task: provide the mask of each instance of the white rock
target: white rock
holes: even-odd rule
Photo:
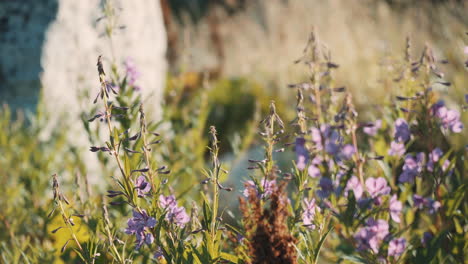
[[[50,137],[52,129],[67,127],[68,139],[84,153],[82,157],[88,166],[91,174],[98,174],[96,154],[88,151],[89,143],[80,118],[80,112],[88,109],[99,90],[99,82],[96,64],[98,55],[103,55],[105,69],[109,76],[111,62],[115,61],[120,67],[126,58],[132,58],[141,74],[137,82],[145,99],[145,110],[149,119],[159,121],[161,114],[161,101],[165,82],[166,66],[165,56],[166,48],[166,34],[159,0],[111,0],[116,13],[115,20],[117,28],[124,25],[124,29],[116,30],[111,42],[104,34],[107,21],[99,18],[103,16],[103,0],[25,0],[0,2],[0,53],[1,57],[0,72],[0,102],[12,103],[14,108],[34,108],[41,90],[45,100],[45,112],[50,118],[47,122],[48,127],[40,137],[45,138]],[[94,98],[81,103],[78,99],[78,95],[86,91]]]
[[[138,83],[142,88],[142,92],[146,97],[151,95],[151,99],[146,104],[145,108],[156,120],[161,114],[160,105],[165,77],[166,65],[164,57],[166,49],[166,36],[159,1],[140,0],[126,1],[113,1],[113,5],[117,11],[117,26],[124,25],[125,29],[116,31],[112,38],[112,44],[104,35],[106,20],[95,21],[102,16],[99,0],[76,1],[72,0],[59,0],[59,6],[56,19],[50,26],[47,32],[42,53],[41,63],[43,68],[41,79],[45,98],[56,112],[60,107],[69,113],[72,120],[76,120],[81,109],[78,104],[77,95],[84,89],[91,91],[92,95],[97,94],[99,85],[96,64],[97,57],[102,54],[105,58],[104,63],[107,67],[114,58],[119,65],[128,57],[132,58],[141,73]]]

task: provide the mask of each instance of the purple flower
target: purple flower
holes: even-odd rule
[[[124,63],[125,69],[126,71],[127,81],[130,86],[133,86],[134,90],[138,91],[142,89],[141,88],[135,84],[137,80],[140,76],[140,72],[137,70],[134,62],[133,59],[129,58],[127,58]]]
[[[416,157],[410,154],[405,157],[405,163],[403,167],[403,171],[399,178],[399,182],[403,182],[401,183],[408,182],[412,183],[414,182],[414,178],[419,175],[422,171],[424,167],[425,159],[425,155],[422,151],[416,155]]]
[[[389,233],[389,227],[388,223],[384,220],[380,219],[376,221],[371,218],[366,222],[367,226],[359,229],[354,237],[357,241],[359,250],[364,250],[371,249],[374,253],[378,253],[381,243]]]
[[[449,109],[445,106],[443,101],[439,101],[438,103],[434,104],[431,110],[432,114],[434,114],[440,121],[442,126],[446,129],[450,129],[452,132],[456,133],[460,133],[463,129],[463,124],[460,120],[460,114],[458,111]]]
[[[164,258],[164,255],[160,247],[159,246],[156,252],[155,252],[153,257],[157,259],[162,258]]]
[[[268,180],[265,178],[263,178],[260,183],[262,185],[258,187],[262,187],[263,191],[261,194],[259,189],[252,180],[245,182],[245,188],[243,192],[244,197],[249,197],[250,193],[253,191],[258,196],[263,199],[264,198],[272,194],[272,193],[276,188],[276,181],[274,180]]]
[[[429,214],[433,214],[437,212],[440,208],[441,207],[441,203],[439,201],[431,200],[433,199],[428,199],[428,202]]]
[[[312,127],[310,131],[312,139],[312,140],[314,143],[316,149],[320,151],[321,150],[323,149],[322,142],[322,136],[320,130],[318,128]]]
[[[345,159],[351,159],[352,157],[356,152],[356,151],[353,145],[349,144],[347,144],[343,146],[341,150],[341,156]]]
[[[184,227],[186,223],[188,223],[190,219],[186,212],[184,207],[179,207],[177,206],[177,202],[174,195],[171,195],[166,197],[162,195],[160,195],[159,200],[160,206],[167,211],[166,217],[165,217],[168,222],[174,223],[178,226],[180,227]]]
[[[413,196],[413,200],[414,206],[418,208],[419,209],[423,209],[423,207],[427,204],[427,200],[423,197],[419,195],[415,194]]]
[[[261,185],[263,189],[263,195],[266,196],[270,196],[277,187],[276,182],[275,180],[268,180],[264,178],[261,182]]]
[[[408,182],[409,183],[413,183],[415,178],[417,175],[417,173],[413,170],[406,170],[401,173],[399,177],[399,181],[400,183],[404,183]]]
[[[400,118],[399,118],[395,121],[395,125],[394,138],[396,141],[397,142],[405,142],[409,140],[411,135],[408,124],[404,119]]]
[[[450,165],[450,161],[448,159],[444,161],[444,164],[443,162],[441,169],[442,167],[442,171],[444,171],[444,172],[448,169]]]
[[[245,238],[245,236],[241,235],[243,234],[237,233],[236,238],[237,242],[240,244],[242,244],[244,242]]]
[[[251,180],[249,180],[244,183],[245,189],[244,187],[243,195],[248,198],[249,197],[251,192],[253,192],[257,194],[258,196],[258,192],[257,187],[253,181]]]
[[[433,236],[434,235],[430,232],[424,232],[424,233],[421,239],[421,243],[425,246],[432,240]]]
[[[340,149],[340,145],[335,142],[336,141],[327,140],[326,142],[325,149],[327,153],[334,156],[339,153]]]
[[[333,183],[331,179],[327,177],[322,177],[320,180],[319,186],[321,189],[316,191],[316,193],[319,197],[323,199],[328,198],[333,191],[334,190]]]
[[[333,129],[328,125],[321,125],[320,129],[313,127],[310,131],[314,145],[317,150],[321,150],[325,149],[327,153],[333,156],[338,160],[345,159],[349,159],[353,156],[356,151],[353,145],[349,144],[343,145],[343,139],[337,131]]]
[[[371,235],[367,228],[360,228],[354,235],[354,239],[356,240],[357,244],[357,249],[360,250],[360,251],[369,249],[369,247],[368,242],[371,236]]]
[[[363,132],[371,136],[375,136],[382,125],[382,121],[379,119],[380,120],[376,120],[375,123],[372,124],[372,126],[368,126],[364,127]]]
[[[166,209],[170,207],[174,207],[178,205],[177,204],[176,199],[174,195],[167,196],[167,197],[163,195],[160,195],[159,199],[159,203],[161,207],[161,208]]]
[[[439,160],[443,155],[444,154],[442,150],[439,148],[435,148],[430,154],[429,152],[429,156],[427,166],[427,170],[431,172],[434,170],[434,166]]]
[[[433,214],[437,212],[440,208],[442,206],[440,202],[429,198],[425,198],[421,196],[415,194],[414,196],[413,194],[413,200],[414,206],[418,208],[418,209],[422,209],[425,207],[429,209],[429,214]]]
[[[396,195],[393,195],[390,200],[389,211],[390,209],[390,215],[393,221],[400,223],[401,221],[400,216],[402,208],[402,204],[398,199]]]
[[[459,122],[454,123],[451,127],[452,132],[456,133],[460,133],[463,130],[464,126],[462,122],[458,121]]]
[[[325,151],[329,154],[334,156],[334,155],[338,154],[341,148],[341,141],[342,139],[337,131],[333,129],[328,125],[322,125],[319,129],[314,127],[310,130],[313,142],[317,150],[321,150],[325,148]]]
[[[190,218],[186,212],[185,208],[181,206],[180,207],[176,206],[172,206],[174,207],[170,207],[166,216],[166,220],[172,223],[176,223],[175,224],[180,227],[184,227],[190,220]]]
[[[301,137],[297,138],[296,137],[295,149],[297,158],[296,163],[297,168],[301,171],[304,170],[308,162],[309,158],[309,154],[306,148],[305,147],[305,139]]]
[[[465,103],[468,104],[468,94],[465,94],[464,99],[465,97]]]
[[[380,177],[378,178],[370,178],[366,179],[365,184],[368,192],[372,198],[375,198],[381,195],[385,195],[390,193],[391,190],[389,186],[387,186],[387,182],[384,177]]]
[[[413,170],[419,173],[422,172],[425,161],[425,153],[423,152],[421,152],[417,154],[416,157],[410,154],[405,157],[405,163],[403,167],[403,170]]]
[[[339,140],[341,139],[336,131],[333,131],[329,138],[326,139],[325,144],[325,151],[329,154],[334,156],[338,154],[341,146]]]
[[[314,178],[319,177],[321,176],[321,172],[320,170],[316,165],[312,164],[308,167],[308,173],[310,177]]]
[[[316,211],[320,212],[320,208],[316,205],[315,199],[313,199],[309,201],[306,199],[304,199],[304,205],[305,203],[304,211],[302,214],[302,218],[304,225],[312,229],[315,229],[315,225],[313,223],[314,218],[316,213]]]
[[[405,146],[403,143],[400,143],[393,141],[391,143],[390,149],[388,153],[392,156],[396,156],[400,157],[400,156],[404,155],[405,151],[406,151]]]
[[[316,155],[318,156],[315,156],[311,163],[311,164],[308,168],[308,172],[309,176],[315,178],[321,176],[321,172],[319,166],[323,163],[323,159],[320,155]]]
[[[442,100],[440,100],[434,104],[430,109],[430,114],[434,116],[436,116],[438,111],[438,109],[439,109],[443,107],[445,107],[445,102]]]
[[[125,229],[125,233],[130,234],[134,234],[136,237],[136,249],[138,249],[145,243],[148,245],[152,244],[154,240],[152,233],[148,231],[155,226],[157,222],[155,218],[149,217],[145,210],[141,210],[141,213],[135,210],[133,212],[133,218],[130,218],[127,222],[128,227]]]
[[[356,199],[356,200],[360,200],[363,194],[363,187],[357,177],[353,175],[348,181],[346,187],[345,191],[346,191],[345,195],[347,195],[348,191],[352,190]]]
[[[144,197],[144,195],[148,193],[151,189],[151,186],[149,182],[147,182],[145,176],[139,176],[136,181],[135,184],[135,188],[137,189],[138,197]]]
[[[403,238],[398,238],[390,241],[388,249],[388,256],[392,256],[397,257],[401,255],[402,255],[405,250],[406,246],[406,240]]]
[[[373,235],[373,236],[369,241],[369,245],[374,252],[377,253],[381,242],[389,233],[389,226],[387,221],[380,219],[376,221],[371,218],[371,219],[368,220],[367,224],[369,229]]]

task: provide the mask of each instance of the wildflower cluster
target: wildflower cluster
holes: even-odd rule
[[[340,248],[355,247],[357,258],[371,262],[392,263],[405,259],[409,262],[429,258],[428,250],[429,231],[423,232],[425,244],[409,244],[419,235],[415,228],[420,222],[430,226],[430,230],[439,229],[445,226],[452,226],[446,232],[454,232],[455,220],[442,209],[449,197],[440,194],[452,190],[459,198],[464,187],[453,184],[463,178],[463,165],[457,166],[457,162],[462,162],[448,150],[445,154],[439,142],[445,142],[450,133],[461,133],[463,129],[460,112],[446,107],[431,87],[436,84],[450,85],[438,70],[431,49],[427,46],[418,61],[411,61],[410,44],[408,39],[406,55],[401,69],[403,76],[395,81],[397,86],[410,83],[403,91],[404,95],[395,95],[396,107],[391,114],[395,117],[393,123],[390,119],[361,122],[350,95],[344,87],[334,87],[331,75],[338,65],[332,62],[328,51],[320,42],[316,34],[312,33],[303,55],[297,62],[303,62],[310,71],[309,82],[288,85],[297,91],[296,119],[292,122],[295,128],[294,150],[296,155],[293,171],[284,173],[287,179],[293,179],[293,223],[303,225],[289,225],[290,232],[302,238],[297,245],[306,263],[316,263],[321,245],[332,230],[341,238]],[[362,139],[368,139],[372,148],[372,140],[389,140],[386,149],[369,149],[369,144],[359,144]],[[265,186],[265,194],[274,186],[265,173],[265,178],[255,183],[260,191]],[[252,191],[255,181],[247,181],[244,194],[247,198],[250,191],[264,200],[268,197]],[[329,257],[332,261],[337,259],[336,252]],[[451,255],[455,259],[463,259],[462,255]],[[387,132],[383,131],[382,127],[393,127]],[[437,243],[445,239],[441,233]],[[422,217],[415,218],[416,213]],[[432,222],[436,217],[438,222]],[[399,107],[400,101],[404,106]],[[345,255],[342,260],[349,258]]]
[[[138,72],[131,61],[125,61],[126,77],[116,86],[110,85],[104,70],[102,56],[98,58],[98,71],[101,87],[95,101],[100,103],[103,110],[93,113],[89,123],[99,119],[107,130],[108,140],[89,149],[105,157],[113,182],[106,196],[112,200],[104,205],[104,215],[100,230],[93,236],[106,238],[98,247],[82,246],[70,227],[70,235],[84,261],[88,263],[100,257],[120,263],[154,260],[159,263],[318,263],[323,259],[331,263],[351,261],[362,263],[424,263],[432,261],[463,262],[467,222],[463,215],[466,209],[461,205],[465,195],[466,154],[450,142],[452,135],[464,133],[463,116],[452,106],[448,108],[434,89],[436,85],[450,86],[439,70],[431,50],[427,45],[418,59],[413,61],[408,38],[404,60],[394,68],[397,78],[393,79],[393,84],[401,94],[392,94],[390,105],[382,109],[380,119],[371,119],[360,115],[347,88],[336,85],[333,75],[339,65],[332,60],[330,52],[313,31],[298,63],[306,67],[309,73],[307,80],[287,86],[296,93],[295,119],[284,123],[273,100],[258,132],[263,144],[264,156],[259,159],[250,159],[243,190],[238,190],[241,217],[237,217],[229,209],[221,209],[220,195],[234,190],[221,184],[228,172],[220,161],[217,131],[212,125],[209,130],[209,168],[189,173],[202,174],[201,183],[184,190],[177,188],[183,178],[171,178],[172,173],[155,152],[164,146],[161,134],[154,132],[157,126],[148,121],[138,96],[129,100],[124,88],[126,84],[138,91]],[[57,209],[67,200],[58,190],[57,181],[54,177],[54,192]],[[62,210],[65,225],[69,227],[73,216]],[[200,199],[186,197],[193,189],[200,190]],[[294,158],[288,161],[287,155],[290,151]],[[126,246],[130,240],[134,247]],[[227,214],[231,220],[224,221]]]

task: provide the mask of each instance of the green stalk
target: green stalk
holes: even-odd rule
[[[220,171],[220,166],[218,158],[218,153],[219,149],[217,143],[216,130],[214,126],[210,126],[210,133],[212,137],[212,144],[211,148],[213,168],[212,174],[213,180],[212,178],[213,190],[213,202],[212,215],[210,227],[210,235],[211,239],[209,240],[210,246],[209,248],[213,251],[209,253],[213,259],[217,257],[216,251],[214,250],[217,230],[216,229],[216,222],[218,213],[219,201],[219,188],[218,184]]]

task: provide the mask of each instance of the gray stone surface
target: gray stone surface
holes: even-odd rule
[[[148,117],[157,121],[161,115],[160,105],[165,81],[166,65],[165,57],[166,45],[166,36],[159,0],[112,0],[116,13],[114,20],[116,27],[125,26],[124,30],[117,30],[111,41],[104,36],[106,21],[98,19],[104,15],[102,9],[104,1],[98,0],[0,0],[0,104],[6,102],[16,109],[34,110],[41,92],[45,102],[45,111],[48,116],[47,127],[41,138],[47,138],[52,130],[67,127],[68,140],[82,149],[83,157],[91,174],[99,174],[95,154],[88,151],[89,143],[80,118],[80,112],[89,108],[94,98],[85,102],[78,100],[78,95],[86,91],[93,97],[99,90],[99,82],[96,66],[97,56],[103,55],[106,72],[110,72],[110,62],[114,61],[120,66],[126,58],[132,58],[140,73],[140,77],[137,82],[146,101],[145,107]],[[122,66],[120,74],[125,74]]]
[[[44,44],[45,34],[49,26],[55,19],[58,8],[57,0],[25,0],[21,1],[9,0],[0,1],[0,101],[7,102],[14,108],[26,108],[30,110],[34,109],[36,104],[40,86],[39,75],[42,70],[40,62],[42,48]]]
[[[7,102],[15,109],[20,108],[34,110],[41,89],[48,104],[54,104],[49,108],[53,114],[51,122],[53,125],[57,110],[66,110],[72,120],[76,118],[80,108],[76,98],[81,91],[88,90],[92,94],[97,92],[98,82],[95,65],[97,56],[101,54],[106,58],[107,66],[112,59],[121,64],[127,57],[132,57],[142,75],[138,83],[143,88],[142,92],[145,96],[154,95],[146,109],[157,118],[160,114],[159,105],[165,76],[166,66],[164,57],[166,48],[166,36],[158,0],[117,0],[111,1],[116,11],[116,26],[124,25],[125,29],[116,31],[111,45],[109,40],[103,36],[106,20],[97,21],[102,15],[103,0],[1,0],[0,5],[0,102]]]

